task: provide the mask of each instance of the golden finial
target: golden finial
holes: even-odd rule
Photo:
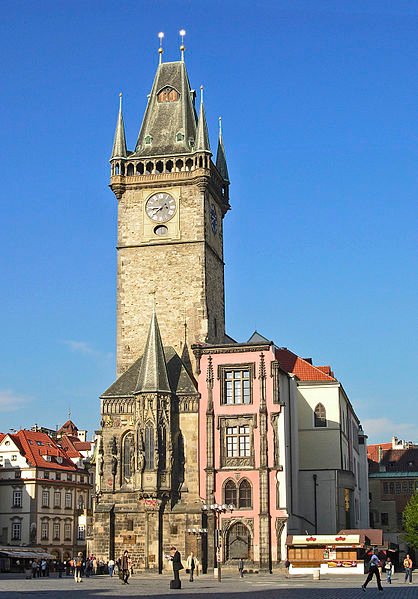
[[[222,118],[223,117],[219,116],[219,139],[222,139]]]
[[[204,86],[202,85],[200,86],[201,94],[201,104],[203,104],[203,98]]]
[[[123,96],[122,92],[119,93],[120,103],[120,111],[122,111],[122,94]]]
[[[163,52],[162,41],[164,37],[164,32],[159,32],[158,35],[158,37],[160,41],[160,45],[158,50],[159,54],[159,62],[161,65],[162,61],[162,56]]]
[[[180,48],[181,54],[181,59],[183,63],[184,61],[184,50],[185,52],[184,38],[186,34],[186,33],[185,29],[181,29],[179,32],[179,34],[181,38],[181,44]]]

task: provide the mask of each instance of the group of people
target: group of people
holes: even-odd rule
[[[377,585],[379,591],[384,591],[381,582],[381,573],[383,569],[386,575],[386,580],[388,584],[392,584],[392,577],[394,570],[394,566],[389,555],[386,559],[383,564],[381,562],[378,556],[378,552],[374,551],[369,564],[369,572],[367,577],[361,588],[365,592],[367,586],[375,575]],[[408,553],[403,560],[403,565],[405,573],[405,583],[412,584],[412,579],[413,561]]]
[[[32,572],[32,578],[43,577],[49,576],[49,566],[48,562],[44,559],[34,559],[31,564]]]

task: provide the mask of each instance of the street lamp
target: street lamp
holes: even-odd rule
[[[206,512],[210,511],[214,514],[215,522],[215,550],[217,569],[218,578],[218,582],[221,582],[221,542],[222,538],[221,521],[221,514],[228,512],[226,511],[232,512],[236,507],[232,504],[220,504],[214,503],[210,505],[203,504],[202,511]]]

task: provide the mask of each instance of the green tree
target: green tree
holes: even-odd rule
[[[418,548],[418,491],[416,491],[406,506],[403,515],[403,525],[405,532],[404,538],[411,548]]]

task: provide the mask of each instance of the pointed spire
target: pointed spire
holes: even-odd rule
[[[164,32],[159,32],[158,35],[158,37],[160,41],[160,45],[158,50],[159,54],[159,64],[162,64],[163,50],[162,39],[163,41],[164,36]]]
[[[147,340],[141,363],[135,392],[158,392],[171,393],[163,346],[156,314],[154,306],[151,321]]]
[[[229,176],[227,166],[225,151],[223,142],[222,131],[222,119],[223,118],[219,117],[219,135],[217,152],[216,159],[216,166],[218,170],[224,181],[229,182]]]
[[[127,156],[127,152],[125,132],[124,123],[122,113],[122,93],[119,94],[120,102],[118,118],[115,133],[111,159],[118,158],[124,158]]]
[[[181,38],[181,43],[180,47],[181,55],[181,61],[184,62],[184,53],[185,51],[184,38],[186,34],[186,31],[183,29],[182,28],[179,32],[179,34]]]
[[[204,108],[203,95],[203,86],[201,86],[201,97],[199,117],[197,129],[196,134],[196,150],[201,151],[210,151],[210,147],[208,131],[207,125]]]

